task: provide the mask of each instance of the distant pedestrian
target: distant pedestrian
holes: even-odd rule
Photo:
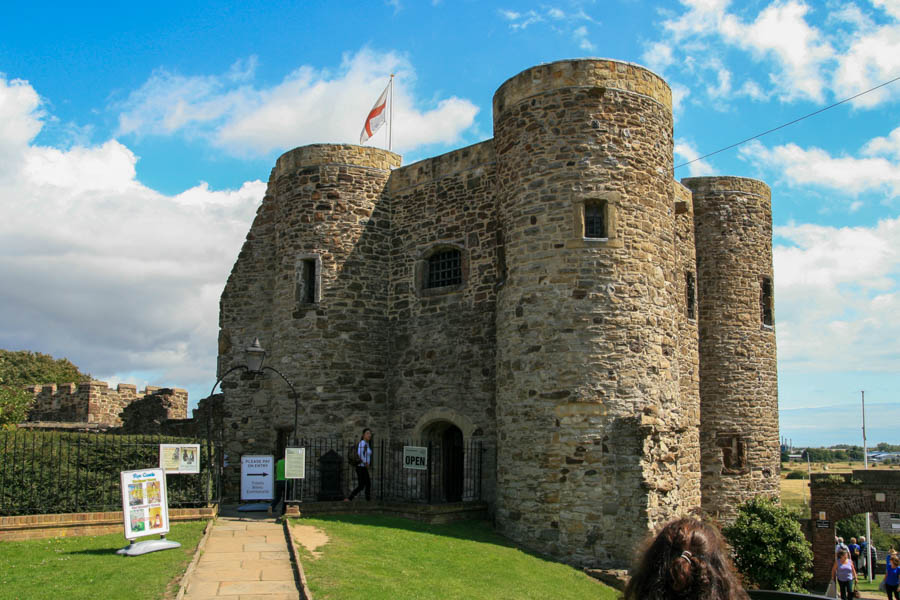
[[[286,486],[285,469],[285,461],[283,457],[276,462],[275,475],[275,491],[274,496],[268,510],[268,514],[272,515],[274,510],[282,503],[284,499]],[[282,509],[279,514],[283,514],[284,510]]]
[[[357,494],[364,490],[366,501],[371,501],[371,481],[369,472],[369,468],[371,464],[372,454],[370,443],[373,434],[369,428],[365,428],[356,449],[360,462],[355,468],[357,476],[358,484],[345,501],[352,501]]]
[[[854,587],[854,583],[858,581],[857,573],[849,556],[845,550],[840,550],[837,554],[837,559],[833,566],[831,576],[832,580],[837,579],[840,592],[840,596],[842,600],[850,600]]]
[[[884,586],[888,600],[900,600],[900,591],[897,590],[900,588],[900,557],[896,554],[892,554],[889,559],[884,580]]]
[[[860,546],[857,544],[857,540],[855,537],[851,537],[848,546],[850,557],[857,571],[859,571]]]
[[[835,549],[835,556],[841,551],[845,552],[849,555],[849,550],[848,546],[844,543],[844,539],[841,537],[836,537],[835,540],[836,544]]]
[[[633,569],[624,593],[624,600],[667,600],[676,598],[682,600],[748,600],[748,596],[739,583],[731,565],[725,544],[718,530],[696,518],[686,517],[667,523],[655,537],[649,538]]]

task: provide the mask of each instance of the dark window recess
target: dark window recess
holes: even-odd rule
[[[606,218],[606,207],[604,202],[590,202],[584,204],[584,238],[608,238],[608,232]]]
[[[302,304],[313,304],[316,300],[316,263],[315,259],[303,259],[298,266],[298,269],[295,294],[297,301]]]
[[[686,296],[687,318],[690,319],[696,319],[696,301],[695,278],[693,272],[688,271],[685,273],[686,285]]]
[[[761,280],[760,301],[761,309],[761,317],[763,325],[772,326],[774,322],[773,317],[773,305],[772,282],[771,277],[762,277]]]
[[[734,433],[718,434],[716,444],[722,451],[723,466],[722,470],[722,474],[742,474],[748,472],[746,457],[746,445],[740,434]]]
[[[450,249],[436,252],[428,258],[428,270],[427,275],[426,288],[435,288],[462,284],[461,258],[460,250]]]

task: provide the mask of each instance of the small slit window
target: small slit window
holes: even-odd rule
[[[692,320],[696,319],[696,288],[694,272],[688,271],[685,273],[686,307],[687,318]]]
[[[296,301],[300,304],[312,304],[316,303],[316,285],[317,281],[316,264],[316,259],[309,258],[300,260],[297,267],[295,295]]]
[[[427,261],[427,275],[425,288],[430,289],[462,284],[461,252],[456,249],[447,249],[438,251],[431,255]]]
[[[763,276],[765,277],[761,277],[760,294],[760,300],[761,320],[763,325],[768,326],[773,326],[774,322],[773,313],[773,301],[772,278]]]
[[[609,237],[606,210],[606,202],[602,201],[593,201],[584,203],[584,238],[604,239]]]

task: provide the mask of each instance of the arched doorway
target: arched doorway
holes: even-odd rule
[[[432,464],[435,473],[433,481],[440,486],[440,499],[446,502],[458,502],[462,500],[464,487],[464,442],[462,430],[450,421],[436,421],[423,430],[423,441],[431,445],[433,455]]]
[[[823,588],[827,585],[834,560],[834,542],[836,522],[859,513],[900,512],[900,472],[881,470],[855,470],[851,473],[833,474],[813,474],[810,483],[810,502],[812,522],[812,542],[814,558],[813,571],[813,581]]]

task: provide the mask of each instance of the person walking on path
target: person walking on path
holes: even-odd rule
[[[884,587],[888,600],[900,600],[900,591],[897,589],[900,588],[900,557],[896,553],[889,556],[884,583]]]
[[[861,547],[857,544],[857,540],[854,536],[850,538],[850,543],[848,546],[850,557],[853,563],[856,570],[859,571],[860,566],[859,563]]]
[[[854,588],[854,584],[858,581],[857,573],[846,551],[842,549],[837,552],[837,559],[832,568],[831,579],[837,579],[840,592],[840,596],[842,600],[848,600],[852,597],[851,594]]]
[[[283,502],[286,488],[285,467],[285,461],[283,457],[276,462],[275,494],[272,501],[268,509],[268,514],[272,515],[274,510]],[[283,508],[280,513],[281,514],[285,513],[284,512]]]
[[[369,468],[371,464],[372,452],[370,444],[372,433],[369,428],[365,428],[363,432],[356,451],[360,462],[355,468],[357,476],[358,484],[345,501],[352,501],[358,493],[364,490],[366,501],[371,501],[371,481],[369,472]]]

